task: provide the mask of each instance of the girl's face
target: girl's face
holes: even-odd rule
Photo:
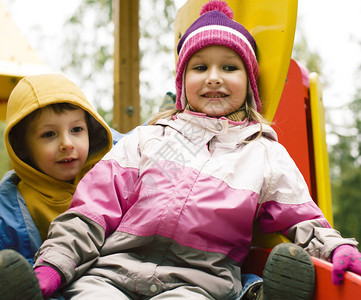
[[[29,152],[30,161],[42,172],[54,178],[65,181],[70,181],[75,178],[77,174],[81,171],[87,159],[89,148],[89,139],[87,123],[86,122],[85,111],[80,108],[73,110],[65,110],[60,113],[56,113],[50,108],[44,107],[39,116],[30,122],[26,130],[26,142]]]
[[[198,112],[202,112],[209,116],[219,117],[227,115],[233,112],[242,106],[246,99],[248,83],[247,71],[243,62],[239,55],[231,49],[224,46],[213,45],[202,49],[195,53],[189,60],[185,73],[185,90],[188,103]]]

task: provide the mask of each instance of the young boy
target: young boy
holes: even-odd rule
[[[9,98],[7,109],[5,139],[7,149],[13,169],[5,175],[0,184],[0,249],[13,249],[19,252],[32,264],[35,253],[46,238],[49,226],[52,220],[68,208],[78,182],[112,147],[112,134],[110,129],[102,118],[92,107],[79,87],[62,75],[58,74],[32,76],[22,79],[14,89]]]

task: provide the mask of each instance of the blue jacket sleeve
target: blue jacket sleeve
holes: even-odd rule
[[[29,262],[32,265],[34,261],[34,255],[42,243],[40,235],[31,217],[24,200],[20,193],[18,192],[16,184],[17,177],[14,171],[6,173],[0,183],[0,249],[14,249],[23,255]]]

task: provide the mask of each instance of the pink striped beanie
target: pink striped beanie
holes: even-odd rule
[[[253,95],[252,103],[259,113],[261,110],[261,102],[259,96],[257,84],[258,76],[258,65],[256,55],[256,42],[250,33],[240,24],[233,20],[233,12],[225,1],[211,0],[203,6],[200,13],[200,17],[189,27],[179,41],[177,48],[178,58],[176,70],[176,108],[181,110],[185,108],[186,104],[186,100],[184,84],[184,75],[188,61],[196,52],[205,47],[213,45],[220,45],[225,46],[237,52],[243,61],[247,70],[249,85],[252,91]]]

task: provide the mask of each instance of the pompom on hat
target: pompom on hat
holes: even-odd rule
[[[240,24],[233,20],[233,12],[225,1],[215,0],[210,0],[207,4],[203,5],[200,12],[200,16],[186,31],[179,41],[177,49],[178,57],[176,72],[176,92],[177,96],[176,103],[176,108],[181,110],[185,108],[186,104],[186,100],[184,82],[184,77],[187,64],[189,60],[196,52],[205,47],[213,45],[220,45],[225,46],[237,52],[243,61],[247,70],[249,85],[252,91],[253,97],[252,104],[260,113],[261,109],[261,102],[259,96],[257,84],[258,74],[258,65],[256,55],[256,42],[250,33]]]

